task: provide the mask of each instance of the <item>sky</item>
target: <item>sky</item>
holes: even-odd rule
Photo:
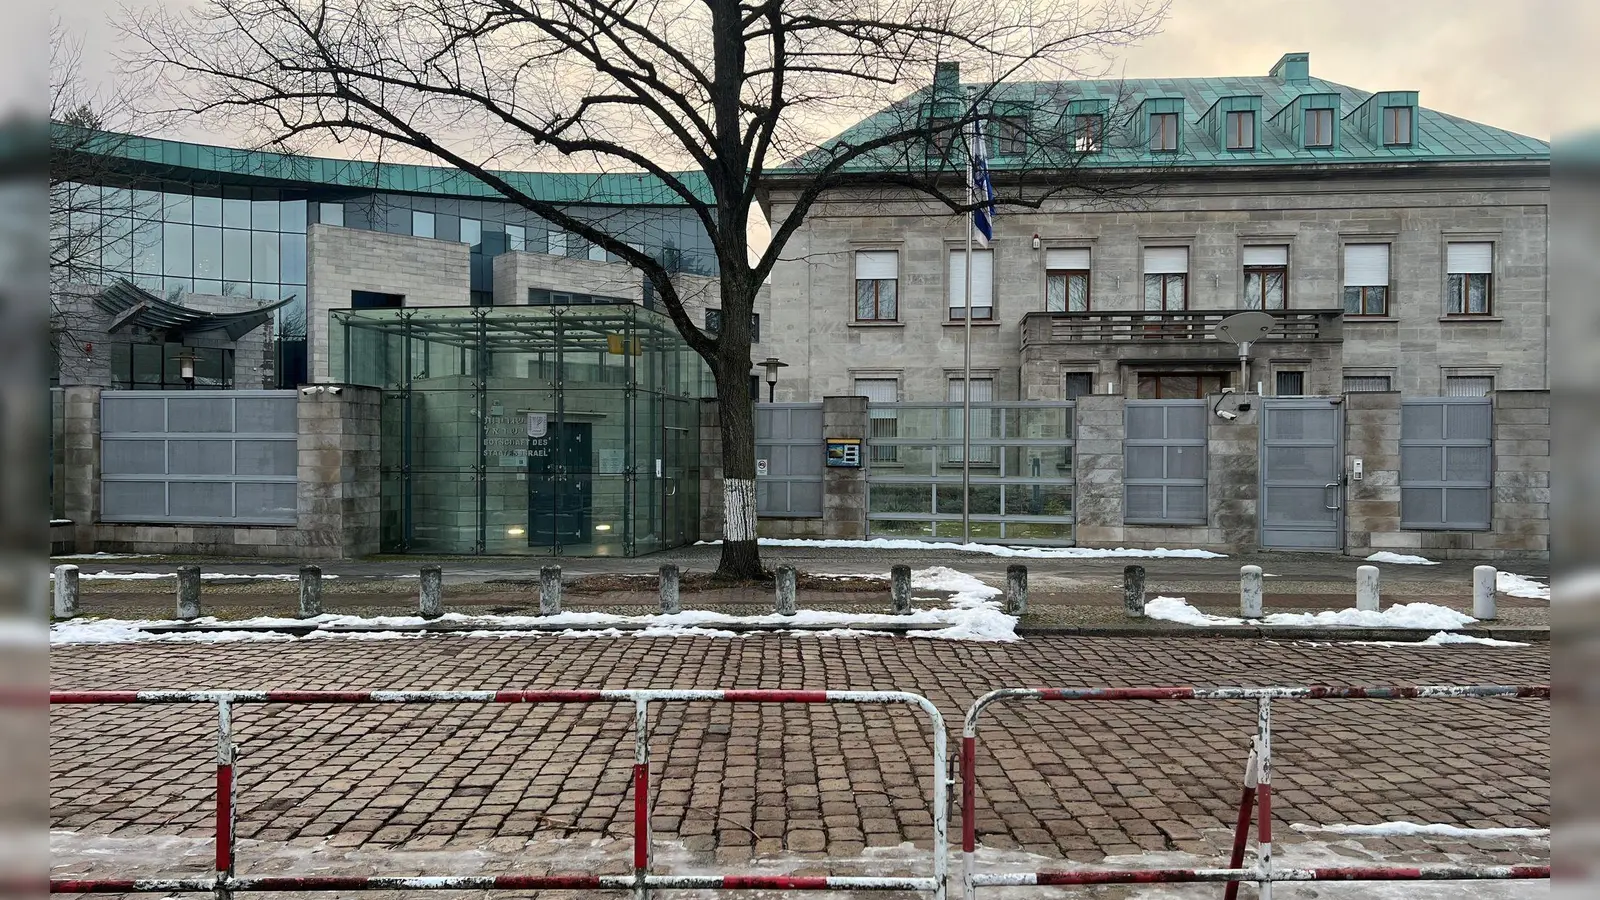
[[[1161,33],[1124,52],[1115,73],[1128,77],[1188,77],[1265,74],[1284,52],[1309,51],[1312,75],[1367,90],[1417,90],[1421,105],[1542,139],[1600,125],[1600,65],[1592,65],[1593,48],[1582,44],[1600,32],[1600,0],[1175,0]],[[52,0],[64,25],[84,42],[85,77],[98,82],[114,77],[113,55],[122,48],[111,20],[122,5],[114,0]],[[186,130],[172,137],[229,142],[229,135]],[[177,9],[199,0],[123,0],[133,6],[161,4]]]

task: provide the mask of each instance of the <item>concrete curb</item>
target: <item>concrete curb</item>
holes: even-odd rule
[[[1435,629],[1277,626],[1062,626],[1040,625],[1017,627],[1019,637],[1070,636],[1112,638],[1187,638],[1308,640],[1326,642],[1369,641],[1421,642],[1441,630]],[[446,623],[401,627],[370,625],[319,626],[309,625],[241,626],[223,622],[214,624],[151,626],[142,630],[154,634],[226,632],[280,633],[302,637],[316,631],[337,634],[392,632],[427,634],[462,634],[486,630],[502,632],[557,633],[568,631],[638,631],[655,626],[639,623],[604,625],[515,625],[489,629],[482,626]],[[1495,626],[1452,630],[1451,633],[1510,641],[1543,643],[1551,640],[1549,627]],[[813,624],[792,624],[706,623],[695,627],[739,633],[825,631],[849,626]],[[895,623],[860,627],[860,630],[885,632],[903,636],[912,632],[930,632],[945,626],[926,623]]]

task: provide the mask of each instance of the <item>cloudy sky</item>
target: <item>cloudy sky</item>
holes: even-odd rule
[[[1161,34],[1126,52],[1119,73],[1127,77],[1172,77],[1264,74],[1284,51],[1309,51],[1313,75],[1368,90],[1418,90],[1422,105],[1543,139],[1600,124],[1594,98],[1600,95],[1600,67],[1590,63],[1594,51],[1583,40],[1600,33],[1600,3],[1595,0],[1176,0]],[[84,41],[85,75],[96,80],[112,77],[111,55],[120,48],[110,20],[122,5],[114,0],[52,0],[64,24]],[[198,0],[124,0],[133,6],[163,3],[176,8]],[[179,137],[227,140],[227,136],[185,130]]]

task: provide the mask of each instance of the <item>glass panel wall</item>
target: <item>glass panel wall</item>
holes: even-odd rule
[[[689,543],[698,532],[698,400],[705,375],[704,365],[664,316],[631,304],[574,308],[425,308],[335,311],[332,315],[331,370],[345,382],[384,388],[382,536],[387,552],[604,556],[631,556]]]

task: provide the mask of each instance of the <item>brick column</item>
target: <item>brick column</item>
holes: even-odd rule
[[[862,468],[841,468],[823,467],[823,535],[831,539],[863,539],[867,533],[867,474],[864,459]],[[868,398],[853,396],[823,397],[823,439],[861,439],[863,457],[868,451],[866,442],[868,427]]]
[[[1119,395],[1083,395],[1076,400],[1075,419],[1075,527],[1076,543],[1081,546],[1116,545],[1124,540],[1124,398]]]
[[[375,388],[343,385],[337,394],[326,392],[299,395],[297,406],[298,434],[298,462],[297,529],[291,534],[303,558],[337,558],[367,555],[379,551],[381,497],[380,452],[382,392]]]
[[[59,451],[62,463],[60,471],[63,515],[73,522],[75,552],[96,552],[96,526],[100,513],[101,440],[101,388],[97,386],[72,386],[63,388],[62,446]]]
[[[1348,480],[1345,492],[1345,544],[1348,555],[1364,557],[1376,549],[1417,549],[1422,539],[1418,533],[1402,535],[1400,531],[1400,445],[1402,398],[1401,392],[1354,392],[1345,395],[1345,472],[1350,473],[1355,457],[1363,460],[1363,477],[1361,481]]]

